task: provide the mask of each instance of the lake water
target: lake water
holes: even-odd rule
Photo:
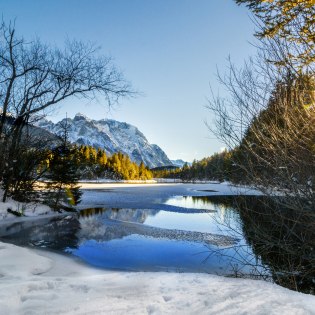
[[[52,221],[47,224],[25,229],[18,233],[10,235],[6,239],[21,245],[34,246],[57,251],[77,257],[88,264],[105,269],[133,271],[156,271],[201,272],[223,275],[243,276],[272,278],[285,286],[292,287],[292,272],[289,268],[296,263],[307,275],[306,279],[303,274],[298,281],[309,290],[314,278],[310,270],[314,261],[307,258],[302,260],[277,248],[278,237],[288,239],[288,235],[279,232],[284,226],[291,230],[292,215],[287,218],[281,216],[282,225],[273,227],[277,220],[268,221],[274,217],[275,213],[270,214],[268,209],[274,209],[274,204],[262,196],[245,196],[241,197],[212,195],[203,196],[199,190],[199,196],[185,195],[168,196],[166,187],[164,193],[157,189],[151,192],[141,188],[132,191],[126,190],[89,192],[89,199],[95,202],[97,196],[97,207],[82,209],[78,217]],[[139,206],[134,208],[112,207],[116,205],[133,204]],[[304,237],[314,241],[314,231],[310,230]],[[270,247],[270,239],[276,242]],[[186,190],[192,194],[198,191]],[[283,213],[289,213],[286,208]]]
[[[237,272],[252,273],[252,267],[243,265],[234,258],[237,256],[251,260],[256,258],[240,233],[234,232],[240,228],[237,212],[232,208],[227,207],[206,197],[177,196],[168,199],[165,204],[177,207],[178,211],[150,209],[123,209],[91,208],[82,210],[78,219],[55,221],[43,226],[34,227],[10,236],[9,238],[20,244],[48,248],[73,255],[94,266],[108,269],[142,271],[167,271],[190,272],[203,272],[228,275]]]
[[[176,197],[168,200],[167,203],[180,206],[183,212],[160,210],[138,209],[87,209],[82,211],[79,219],[81,228],[77,233],[78,241],[78,246],[65,248],[65,250],[95,266],[113,269],[147,271],[210,272],[208,273],[229,274],[235,267],[231,259],[222,257],[222,252],[229,256],[234,255],[234,245],[245,245],[244,241],[232,233],[227,233],[227,226],[219,224],[228,216],[237,216],[232,209],[227,209],[203,200],[202,210],[199,209],[200,199],[191,197]],[[183,211],[182,202],[189,204],[190,213]],[[235,225],[235,221],[228,221]]]

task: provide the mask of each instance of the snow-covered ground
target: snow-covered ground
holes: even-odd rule
[[[34,217],[39,215],[52,214],[53,212],[48,206],[37,203],[24,203],[18,202],[14,200],[11,198],[7,198],[6,203],[2,202],[2,198],[3,194],[0,188],[0,223],[4,220],[16,219],[16,215],[13,214],[7,211],[9,209],[19,213],[24,216],[30,217]]]
[[[69,258],[50,253],[22,248],[10,244],[0,243],[0,313],[8,315],[13,314],[180,314],[299,314],[315,314],[315,297],[291,291],[272,284],[260,281],[228,278],[203,274],[163,273],[144,273],[104,271],[87,267]]]
[[[315,314],[315,296],[294,292],[267,282],[243,279],[236,279],[204,274],[172,273],[158,272],[128,272],[106,271],[86,266],[72,258],[45,251],[24,248],[0,242],[0,315],[17,314],[150,314],[290,314]],[[192,194],[203,194],[207,191],[216,190],[221,194],[229,192],[236,193],[236,188],[226,184],[198,185],[182,185],[170,185],[168,190],[174,195],[183,193]],[[144,196],[144,187],[152,187],[152,194],[162,200],[166,194],[165,185],[138,186],[136,197]],[[90,183],[85,188],[95,189],[97,186],[101,189],[121,189],[135,192],[135,188],[126,184],[100,184],[92,188]],[[45,212],[49,213],[49,209],[44,209],[37,205],[29,205],[25,213],[32,215]],[[8,204],[0,204],[0,210],[2,221],[12,220],[5,214]],[[96,198],[94,192],[84,194],[90,199],[87,203]],[[9,201],[10,207],[22,207],[11,201]],[[256,193],[247,189],[247,193]]]

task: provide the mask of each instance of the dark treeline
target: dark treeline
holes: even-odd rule
[[[237,167],[234,161],[236,154],[236,150],[231,151],[225,151],[221,153],[216,153],[209,157],[204,158],[199,161],[193,161],[192,165],[185,164],[182,168],[171,170],[161,170],[153,171],[153,176],[157,178],[169,178],[180,179],[184,181],[209,180],[227,181],[225,180],[240,182],[242,179],[241,171],[239,167]]]
[[[250,184],[254,186],[269,189],[278,188],[310,200],[313,206],[314,201],[315,177],[315,149],[314,145],[315,141],[315,78],[306,74],[297,75],[288,70],[281,79],[277,80],[270,95],[266,107],[255,113],[244,112],[244,105],[240,105],[241,112],[240,117],[252,116],[248,126],[242,126],[244,131],[238,133],[239,126],[232,125],[230,129],[224,125],[220,126],[219,132],[224,133],[228,136],[233,128],[235,134],[234,138],[238,140],[233,149],[219,153],[195,162],[190,167],[186,165],[181,170],[158,172],[157,177],[168,177],[191,181],[198,180],[217,180],[222,181],[226,180],[236,183]],[[222,115],[223,110],[219,107],[217,111],[218,115]],[[220,116],[220,121],[226,118]],[[214,106],[221,106],[219,102]]]

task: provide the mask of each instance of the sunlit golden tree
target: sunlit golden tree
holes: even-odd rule
[[[282,48],[282,54],[281,58],[278,62],[292,63],[301,66],[307,66],[315,61],[315,0],[234,0],[238,4],[245,4],[253,13],[258,20],[259,29],[255,35],[261,39],[266,38],[284,40],[285,44]]]

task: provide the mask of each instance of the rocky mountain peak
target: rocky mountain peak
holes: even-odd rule
[[[69,140],[74,143],[88,145],[98,148],[104,149],[109,155],[119,151],[129,156],[134,161],[138,163],[142,162],[150,168],[168,165],[172,165],[172,163],[169,159],[166,154],[158,145],[150,144],[141,131],[136,127],[127,123],[108,119],[94,120],[81,113],[77,113],[73,119],[67,117],[68,132]],[[62,121],[56,123],[46,120],[41,120],[36,125],[40,127],[60,136],[63,132]]]

